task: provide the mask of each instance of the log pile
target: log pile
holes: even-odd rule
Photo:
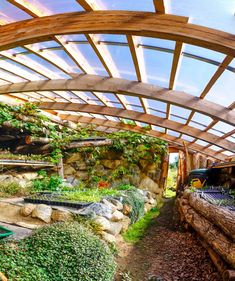
[[[190,192],[186,190],[181,198],[178,199],[178,206],[181,220],[187,228],[190,224],[203,240],[202,243],[207,250],[212,260],[223,277],[223,280],[235,280],[235,216],[234,212],[225,209],[211,204],[201,198],[199,194]]]

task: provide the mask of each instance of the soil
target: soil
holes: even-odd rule
[[[202,246],[199,239],[193,231],[187,231],[180,225],[175,208],[174,200],[171,199],[166,201],[161,210],[159,217],[154,220],[146,232],[145,236],[135,245],[130,245],[122,241],[118,244],[119,252],[117,259],[118,267],[118,272],[115,280],[149,281],[220,281],[221,279],[209,256],[206,251]],[[132,279],[123,279],[124,273],[129,275]]]

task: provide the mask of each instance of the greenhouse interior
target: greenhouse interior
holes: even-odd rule
[[[0,281],[235,281],[235,53],[235,0],[0,0]]]

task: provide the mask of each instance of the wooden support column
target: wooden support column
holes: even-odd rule
[[[168,174],[169,164],[169,151],[168,149],[166,153],[163,157],[162,164],[162,171],[160,181],[160,187],[163,191],[166,187],[166,182]]]
[[[63,162],[63,158],[62,156],[59,160],[58,164],[57,168],[58,166],[58,174],[63,180],[64,178],[64,171]]]

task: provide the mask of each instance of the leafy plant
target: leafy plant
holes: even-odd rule
[[[45,170],[42,170],[38,172],[38,175],[41,177],[38,179],[34,179],[32,182],[33,190],[36,191],[54,191],[59,190],[63,182],[61,177],[57,175],[54,175],[48,176]]]
[[[36,230],[32,236],[24,239],[19,242],[13,247],[6,243],[0,243],[0,271],[6,275],[9,281],[36,281],[40,280],[47,281],[62,281],[66,280],[75,281],[112,281],[114,278],[115,268],[115,264],[113,256],[109,249],[100,239],[79,223],[75,222],[55,224]]]
[[[23,188],[18,182],[14,181],[5,181],[1,182],[0,183],[0,196],[5,197],[16,195],[24,195],[28,194],[29,189],[28,188],[28,187]]]

